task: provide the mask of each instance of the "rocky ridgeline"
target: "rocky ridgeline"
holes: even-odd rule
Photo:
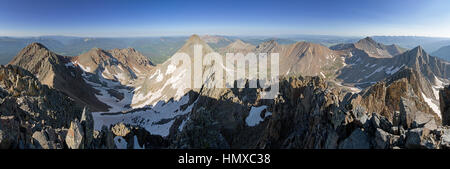
[[[372,148],[381,149],[424,148],[432,149],[450,148],[450,129],[446,126],[442,126],[439,118],[429,112],[429,108],[414,90],[413,71],[409,69],[398,73],[397,78],[392,78],[373,86],[362,95],[343,92],[340,88],[330,88],[324,79],[317,77],[294,77],[286,78],[281,81],[280,96],[273,101],[259,100],[256,90],[245,89],[240,91],[233,91],[229,89],[206,92],[213,97],[199,97],[202,102],[195,108],[183,130],[171,139],[171,148],[269,148],[282,149],[286,148],[303,149],[368,149]],[[247,114],[239,112],[246,112],[248,105],[268,105],[267,112],[273,112],[271,116],[265,118],[259,125],[253,126],[246,125],[244,120]],[[405,93],[397,95],[391,91],[401,91]],[[260,115],[263,119],[266,115]],[[395,111],[384,111],[390,109]],[[218,98],[213,96],[223,96]]]
[[[408,81],[409,76],[401,77],[406,72],[399,72],[399,78],[388,79],[387,82],[382,82],[367,89],[364,95],[343,93],[336,89],[329,89],[322,80],[317,78],[307,79],[297,78],[289,79],[288,83],[284,82],[281,88],[281,97],[276,102],[273,112],[273,116],[269,121],[263,138],[258,142],[259,148],[325,148],[358,149],[377,148],[382,149],[391,148],[448,148],[449,142],[450,130],[440,125],[440,120],[430,113],[423,100],[415,94],[412,81]],[[394,91],[401,91],[404,93],[389,93]],[[383,111],[388,109],[394,112]]]

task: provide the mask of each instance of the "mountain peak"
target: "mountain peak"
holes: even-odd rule
[[[260,44],[269,45],[277,45],[279,44],[275,41],[277,40],[272,39],[270,40],[269,40],[265,42],[264,42]]]
[[[373,44],[377,44],[377,42],[370,37],[366,37],[366,38],[359,40],[358,43],[366,43]]]
[[[47,57],[51,57],[55,58],[57,57],[55,53],[51,52],[48,48],[41,44],[36,42],[33,42],[24,48],[11,60],[9,64],[18,64],[20,63],[24,65],[18,65],[21,66],[25,66],[29,62],[39,62],[47,58]]]
[[[76,57],[81,57],[85,55],[90,57],[99,58],[109,58],[109,57],[105,50],[104,50],[100,48],[93,48],[91,49],[87,52]]]
[[[234,48],[238,47],[242,47],[250,45],[244,42],[239,39],[238,39],[228,45],[230,47],[234,47]]]
[[[415,56],[422,56],[423,54],[427,54],[426,53],[420,45],[416,47],[412,49],[411,49],[409,53],[413,54]]]
[[[193,41],[196,42],[201,41],[201,39],[199,35],[195,34],[194,34],[190,36],[188,40],[188,41],[192,41],[191,42]]]
[[[260,52],[265,53],[272,50],[273,49],[277,46],[278,46],[278,43],[273,39],[271,39],[271,40],[263,42],[256,47],[257,48],[257,52]]]
[[[413,49],[414,50],[423,51],[423,49],[421,45],[418,46]]]
[[[194,56],[194,45],[201,45],[203,48],[203,54],[207,54],[215,51],[204,41],[196,34],[193,34],[177,52],[178,53],[185,53],[189,55],[190,56]]]
[[[251,44],[247,43],[244,42],[239,39],[236,40],[228,45],[224,48],[220,49],[220,52],[223,53],[247,53],[255,49],[255,46]]]
[[[238,39],[233,42],[234,43],[241,44],[245,44],[242,40]]]
[[[26,47],[24,48],[34,48],[41,49],[42,48],[48,50],[48,48],[42,44],[37,42],[34,42],[30,44]]]

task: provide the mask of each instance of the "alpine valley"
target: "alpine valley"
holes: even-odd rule
[[[407,49],[394,44],[390,45],[382,44],[369,37],[357,41],[326,46],[308,41],[285,41],[270,39],[254,41],[218,36],[203,36],[193,35],[177,46],[175,53],[185,53],[193,58],[195,45],[202,45],[202,55],[214,52],[224,55],[230,53],[279,53],[279,91],[274,99],[262,99],[262,88],[249,88],[249,80],[244,80],[246,88],[211,88],[222,79],[213,78],[218,71],[228,72],[229,70],[207,69],[217,63],[203,65],[202,77],[207,77],[201,88],[187,89],[183,80],[191,70],[174,64],[171,57],[156,64],[134,48],[108,49],[93,48],[77,56],[63,56],[52,51],[40,43],[34,42],[23,48],[8,64],[0,66],[0,148],[27,149],[204,149],[341,149],[435,149],[450,148],[450,68],[450,63],[437,57],[429,55],[421,46]]]

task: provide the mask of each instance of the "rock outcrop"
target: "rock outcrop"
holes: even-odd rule
[[[445,125],[450,125],[450,86],[446,86],[444,89],[440,90],[439,94],[440,98],[440,107],[442,120],[442,124]]]
[[[84,110],[73,100],[63,93],[40,83],[38,79],[30,72],[19,67],[10,65],[6,66],[0,65],[0,89],[1,93],[0,102],[0,148],[39,149],[53,149],[72,148],[76,149],[85,148],[97,148],[92,143],[94,138],[93,121],[92,115],[85,108]],[[97,138],[102,140],[102,136]],[[111,146],[105,148],[112,148]]]

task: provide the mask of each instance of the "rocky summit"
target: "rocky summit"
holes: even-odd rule
[[[244,56],[249,53],[279,53],[280,75],[274,78],[279,85],[278,94],[272,99],[263,99],[265,88],[250,88],[251,79],[237,79],[235,83],[242,82],[245,88],[223,88],[214,86],[224,79],[215,78],[216,73],[236,73],[215,62],[201,64],[202,73],[191,75],[204,77],[200,88],[186,88],[184,80],[194,68],[184,67],[172,62],[174,58],[157,65],[137,50],[132,48],[107,50],[94,48],[74,57],[56,54],[40,43],[32,43],[20,51],[9,64],[0,66],[0,148],[29,149],[323,149],[450,149],[450,102],[450,63],[428,54],[421,46],[408,50],[395,45],[385,45],[368,37],[353,43],[338,44],[330,47],[308,42],[280,43],[274,40],[268,40],[255,45],[248,41],[217,36],[204,36],[192,35],[177,52],[187,54],[192,62],[195,46],[202,45],[201,55],[216,52],[222,55],[229,53],[240,53]],[[214,66],[220,66],[224,69],[209,69]]]

